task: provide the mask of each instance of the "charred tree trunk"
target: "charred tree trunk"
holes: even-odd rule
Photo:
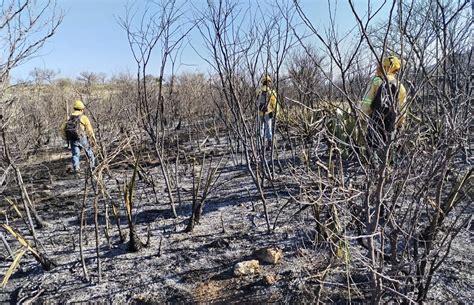
[[[132,252],[136,252],[140,251],[143,247],[144,245],[136,232],[135,228],[131,227],[130,228],[130,239],[128,243],[128,251]]]

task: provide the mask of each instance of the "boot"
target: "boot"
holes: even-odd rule
[[[76,177],[79,176],[80,172],[80,167],[75,167],[77,168],[72,168],[71,173],[72,175]]]

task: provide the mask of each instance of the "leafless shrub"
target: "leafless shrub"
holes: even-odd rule
[[[202,159],[197,168],[194,159],[193,162],[193,166],[192,175],[193,179],[192,200],[192,212],[185,232],[190,232],[194,229],[195,225],[199,224],[203,211],[204,206],[206,201],[213,191],[220,176],[219,169],[224,158],[224,156],[221,157],[213,167],[213,163],[212,156],[210,157],[209,164],[206,164],[206,155],[203,153]]]
[[[344,40],[332,39],[334,24],[329,25],[328,36],[312,26],[298,5],[297,9],[307,26],[325,46],[330,58],[337,66],[341,82],[329,80],[350,106],[350,112],[360,131],[364,121],[358,110],[357,97],[351,84],[361,77],[351,77],[351,69],[362,46],[370,51],[373,57],[378,59],[388,53],[399,53],[406,67],[402,74],[401,80],[413,85],[408,103],[412,120],[405,129],[396,132],[383,151],[382,162],[374,168],[366,162],[365,158],[354,141],[346,143],[364,172],[363,176],[355,178],[368,184],[360,184],[349,178],[338,179],[338,185],[349,193],[357,191],[357,197],[345,196],[352,209],[340,207],[352,220],[346,224],[348,229],[355,225],[360,244],[367,252],[355,248],[351,250],[354,263],[363,265],[370,269],[372,302],[392,299],[421,302],[426,300],[434,272],[439,268],[449,252],[451,242],[466,220],[465,210],[469,195],[461,190],[472,173],[458,161],[463,154],[470,123],[466,116],[470,111],[467,102],[470,92],[466,85],[469,77],[456,65],[470,57],[471,51],[467,48],[467,20],[459,13],[467,8],[467,1],[449,4],[431,1],[419,6],[412,3],[396,2],[389,3],[390,15],[387,22],[376,26],[379,31],[372,31],[372,22],[379,6],[362,18],[351,1],[349,3],[358,22],[361,39],[359,45],[347,50],[344,56],[337,50],[340,46],[328,42]],[[458,202],[456,207],[449,204],[457,191],[468,196]],[[435,22],[427,26],[426,22],[434,13],[438,14]],[[335,169],[345,173],[346,166],[335,163]],[[353,138],[346,128],[347,140]],[[341,141],[333,135],[334,142]],[[457,109],[455,114],[448,109]],[[328,200],[326,204],[332,204],[333,200]]]
[[[0,43],[2,47],[0,53],[0,132],[2,144],[2,149],[0,163],[5,170],[3,174],[2,184],[11,185],[16,184],[19,189],[20,194],[26,214],[23,218],[26,226],[33,238],[34,244],[32,245],[14,228],[3,222],[2,227],[15,237],[22,246],[20,253],[30,252],[46,270],[53,269],[55,265],[39,248],[39,243],[35,229],[34,219],[38,228],[46,224],[37,213],[23,181],[21,170],[18,161],[20,156],[14,144],[15,137],[19,138],[19,134],[14,134],[20,108],[16,99],[9,92],[9,75],[11,70],[34,55],[55,32],[62,20],[61,12],[56,11],[54,0],[43,3],[24,1],[7,1],[2,3],[0,22]],[[19,255],[12,266],[18,263],[22,255]],[[9,179],[11,174],[15,179]],[[12,174],[9,169],[13,169]],[[8,276],[4,279],[8,281]]]

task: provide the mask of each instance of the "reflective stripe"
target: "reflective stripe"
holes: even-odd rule
[[[362,105],[363,104],[371,106],[373,100],[368,98],[364,98],[362,101]]]

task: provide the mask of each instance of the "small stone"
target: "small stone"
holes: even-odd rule
[[[259,261],[257,260],[250,260],[248,261],[243,261],[236,264],[234,268],[234,275],[237,276],[244,276],[253,274],[257,274],[260,272],[260,268]]]
[[[271,264],[276,264],[280,261],[283,256],[283,253],[281,249],[274,247],[270,248],[266,248],[258,250],[255,253],[256,256],[260,261]]]
[[[263,277],[263,283],[266,285],[270,286],[276,283],[277,281],[277,280],[276,276],[272,274],[268,274]]]
[[[44,198],[52,196],[52,191],[48,189],[44,189],[46,190],[41,190],[36,192],[35,195],[39,197],[40,198]]]

